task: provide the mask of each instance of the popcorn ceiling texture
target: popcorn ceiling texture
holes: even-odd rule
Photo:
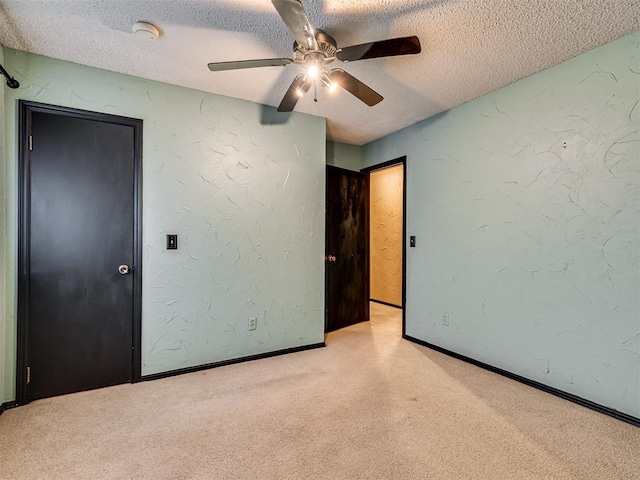
[[[430,117],[613,40],[640,28],[640,2],[633,0],[302,0],[312,25],[327,31],[343,46],[407,35],[419,35],[424,52],[417,56],[376,59],[340,65],[386,97],[377,107],[369,108],[342,90],[331,98],[322,90],[318,104],[307,94],[295,109],[327,118],[329,139],[358,146]],[[213,73],[207,69],[207,62],[291,56],[293,39],[269,0],[188,0],[182,1],[78,0],[35,1],[7,0],[0,6],[0,44],[17,49],[273,106],[277,106],[298,70],[296,66]],[[154,21],[163,33],[159,40],[150,42],[135,38],[130,29],[136,20]]]
[[[273,109],[251,103],[6,49],[5,64],[20,77],[22,88],[6,92],[8,190],[5,198],[9,211],[16,212],[16,110],[17,98],[143,119],[143,255],[142,370],[144,375],[324,341],[324,219],[325,119],[294,112],[286,124],[263,124]],[[178,233],[179,250],[165,250],[165,234]],[[6,228],[11,239],[17,238],[15,214]],[[258,330],[248,331],[248,317],[258,317]],[[11,258],[8,278],[15,278],[15,258]],[[15,312],[14,290],[10,290],[10,311]],[[15,332],[11,332],[7,342],[15,345]],[[13,363],[7,366],[13,377]]]
[[[363,147],[362,159],[365,167],[407,154],[407,235],[417,235],[417,248],[407,248],[407,287],[406,330],[409,335],[640,418],[640,42],[640,31],[443,114]],[[448,326],[441,320],[448,313]]]

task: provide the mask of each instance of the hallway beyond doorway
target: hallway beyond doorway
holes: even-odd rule
[[[399,337],[402,337],[402,309],[371,301],[370,304],[370,320],[372,329],[378,329],[383,330],[387,334]]]

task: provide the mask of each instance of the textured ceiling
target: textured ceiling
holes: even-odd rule
[[[302,0],[311,24],[335,37],[339,47],[399,36],[418,35],[423,46],[421,55],[366,60],[338,65],[385,96],[384,102],[369,108],[343,90],[332,94],[320,88],[317,104],[309,93],[299,101],[295,110],[326,117],[328,137],[335,141],[360,145],[427,118],[639,29],[640,25],[640,0]],[[269,0],[98,0],[0,1],[0,43],[11,48],[260,103],[277,106],[300,66],[276,67],[213,73],[206,68],[208,62],[291,56],[293,39]],[[157,41],[144,41],[131,34],[131,25],[139,20],[153,22],[163,33]]]

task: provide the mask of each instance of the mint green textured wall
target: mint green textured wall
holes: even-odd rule
[[[356,171],[360,171],[361,167],[361,147],[337,142],[327,141],[326,149],[327,151],[327,164],[349,170]]]
[[[5,370],[5,366],[7,351],[5,344],[5,334],[6,324],[5,320],[7,316],[6,305],[6,256],[7,240],[5,224],[7,206],[5,200],[0,205],[0,238],[0,404],[12,399],[5,391],[5,385],[8,381]],[[4,98],[5,82],[0,80],[0,199],[6,199],[5,186],[5,171],[4,124],[5,99]],[[3,55],[4,49],[0,44],[0,64],[4,61]]]
[[[6,223],[14,251],[16,235],[16,99],[23,99],[144,119],[143,155],[143,272],[142,369],[144,375],[320,342],[324,340],[324,209],[325,119],[293,112],[287,122],[270,124],[263,119],[275,114],[269,107],[6,49],[5,62],[23,85],[19,90],[7,92],[6,127],[8,176],[6,200],[12,215]],[[15,344],[15,254],[9,262],[11,328],[7,340],[13,349]],[[164,250],[166,233],[179,234],[179,251]],[[248,317],[258,317],[258,330],[248,331]],[[13,364],[6,366],[10,377],[14,375]]]
[[[363,147],[363,166],[374,165],[407,154],[408,235],[417,235],[417,248],[407,248],[407,334],[640,418],[640,125],[640,32],[635,33]]]

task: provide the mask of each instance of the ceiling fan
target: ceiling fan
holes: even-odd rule
[[[340,68],[327,69],[326,67],[337,59],[346,62],[367,59],[421,53],[420,40],[415,36],[403,37],[339,48],[334,38],[319,29],[314,29],[310,24],[303,6],[300,0],[272,0],[273,5],[294,37],[293,58],[280,58],[209,63],[208,68],[212,71],[220,71],[271,66],[287,66],[291,64],[298,64],[305,68],[305,72],[296,76],[277,109],[280,112],[289,112],[293,110],[297,102],[311,87],[317,88],[318,83],[332,91],[339,86],[369,106],[374,106],[383,100],[382,96],[362,82]]]

